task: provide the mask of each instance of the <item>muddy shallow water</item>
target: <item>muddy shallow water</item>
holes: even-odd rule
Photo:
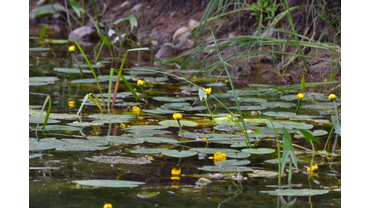
[[[308,180],[308,174],[306,170],[310,163],[312,153],[299,148],[295,148],[298,159],[298,170],[294,169],[291,184],[291,189],[310,189],[329,190],[327,194],[308,196],[273,196],[259,192],[278,189],[278,180],[276,175],[254,177],[253,172],[227,173],[205,171],[197,168],[205,166],[214,166],[214,161],[207,158],[213,154],[204,155],[200,154],[179,159],[158,153],[152,154],[153,160],[146,164],[117,164],[94,162],[85,159],[95,156],[120,156],[141,158],[147,154],[135,154],[130,151],[139,149],[160,148],[183,150],[206,147],[206,142],[179,143],[165,142],[146,142],[131,144],[109,144],[107,149],[91,151],[55,150],[30,151],[30,153],[43,155],[29,160],[29,207],[102,207],[106,201],[116,207],[340,207],[341,196],[340,187],[341,174],[340,137],[333,137],[329,147],[333,155],[328,156],[317,153],[313,161],[320,166],[312,180]],[[53,118],[59,114],[76,114],[86,94],[93,93],[100,95],[96,83],[88,80],[93,78],[92,73],[75,73],[59,72],[56,68],[73,68],[74,61],[68,51],[69,44],[50,44],[57,57],[50,50],[40,51],[30,51],[30,77],[57,77],[53,81],[30,83],[30,115],[42,108],[46,95],[51,95],[53,119],[60,121],[57,125],[67,125],[79,119],[61,118]],[[186,81],[159,73],[140,73],[139,68],[152,68],[149,63],[150,53],[134,53],[129,58],[130,65],[133,70],[125,73],[136,92],[141,93],[141,89],[135,85],[138,78],[147,80],[144,89],[149,101],[148,105],[143,101],[137,104],[131,95],[118,96],[117,105],[111,110],[111,114],[126,115],[133,115],[129,108],[133,105],[140,106],[142,110],[165,109],[164,104],[172,103],[155,97],[168,97],[176,99],[184,99],[187,104],[194,104],[198,97],[198,89],[193,89]],[[241,102],[241,106],[257,106],[255,110],[242,110],[243,117],[249,119],[259,119],[263,118],[279,121],[299,122],[314,126],[309,131],[320,130],[330,132],[331,126],[330,119],[333,109],[301,108],[299,115],[318,116],[310,120],[291,120],[286,117],[273,117],[262,114],[269,111],[280,112],[295,112],[296,100],[282,100],[283,95],[277,91],[267,94],[273,87],[260,84],[279,84],[278,79],[268,83],[249,76],[249,85],[234,82],[235,88],[247,92],[266,90],[267,92],[244,96],[266,101]],[[59,130],[37,131],[38,139],[48,138],[83,140],[90,136],[115,136],[131,134],[128,130],[121,127],[121,122],[106,122],[99,126],[78,127],[78,130]],[[158,70],[172,73],[185,78],[202,87],[211,86],[213,95],[222,94],[220,100],[228,107],[236,106],[229,88],[225,84],[226,76],[221,76],[216,84],[218,77],[201,74],[194,74],[194,69],[178,70],[174,64],[166,67],[157,66]],[[198,123],[196,127],[182,127],[183,130],[194,133],[213,134],[241,134],[225,128],[216,128],[209,117],[196,114],[209,112],[205,109],[191,111],[173,107],[166,109],[182,111],[183,119]],[[266,136],[257,147],[275,149],[274,153],[258,155],[254,154],[241,160],[249,160],[251,164],[243,165],[254,170],[277,171],[279,165],[265,161],[277,158],[277,147],[274,136]],[[115,188],[83,186],[72,182],[78,180],[98,180],[96,179],[137,181],[146,183],[137,187]],[[158,113],[142,112],[139,116],[125,123],[126,127],[140,125],[157,125],[164,120],[172,120],[172,113]],[[157,132],[146,137],[161,137],[183,141],[177,127],[168,127],[163,130],[168,132],[162,134]],[[93,122],[97,120],[88,116],[101,113],[91,102],[83,108],[82,122]],[[241,150],[246,147],[232,147],[226,142],[211,142],[207,148],[223,148]],[[281,102],[294,104],[294,107],[260,107],[267,102]],[[108,75],[112,63],[104,63],[102,67],[95,69],[99,75]],[[294,144],[310,149],[311,147],[304,138],[291,138]],[[322,144],[314,144],[317,151],[323,150],[328,134],[316,137]],[[30,48],[42,47],[48,49],[47,45],[34,40],[30,34]],[[217,105],[216,113],[228,113],[225,109],[214,100],[210,100],[210,106]],[[29,138],[36,138],[35,123],[30,122]],[[94,60],[94,47],[84,47],[90,60]],[[181,174],[175,178],[171,172],[174,167],[181,167]],[[199,178],[206,178],[212,181],[206,185],[199,185]],[[104,94],[108,91],[108,81],[100,83]],[[103,54],[100,60],[110,61],[108,49]],[[128,88],[122,82],[118,92],[128,92]],[[319,99],[302,102],[314,105],[323,101]],[[325,94],[325,90],[313,88],[309,92]],[[282,180],[282,185],[288,185],[286,170]],[[84,59],[77,55],[79,61],[85,65]],[[295,96],[298,91],[294,90],[288,93]],[[252,129],[265,126],[260,123]],[[136,132],[137,139],[144,136]],[[190,137],[185,140],[196,140]],[[206,106],[201,102],[198,106]],[[291,201],[292,206],[286,205]]]

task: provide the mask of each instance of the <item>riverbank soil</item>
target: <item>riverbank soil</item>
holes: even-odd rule
[[[305,0],[289,1],[295,34],[293,31],[287,15],[283,15],[286,10],[283,5],[278,4],[274,16],[270,11],[273,5],[262,6],[261,1],[250,0],[238,7],[232,5],[216,8],[209,12],[209,8],[216,1],[204,0],[168,0],[164,1],[154,0],[141,1],[137,0],[118,1],[108,0],[101,1],[95,0],[96,7],[101,28],[105,36],[112,29],[123,34],[129,30],[133,39],[139,40],[140,46],[153,47],[157,58],[170,57],[183,54],[189,54],[196,61],[207,59],[213,52],[214,58],[208,60],[207,64],[218,59],[215,50],[204,50],[200,53],[193,53],[198,47],[207,42],[213,40],[212,32],[217,40],[228,38],[236,38],[246,36],[290,40],[289,44],[265,45],[261,44],[256,47],[239,47],[240,42],[234,42],[222,51],[223,56],[228,57],[234,54],[242,54],[251,51],[262,51],[248,56],[243,55],[228,61],[231,70],[237,78],[248,76],[249,79],[259,79],[259,83],[274,83],[292,84],[300,83],[301,77],[305,74],[306,82],[317,82],[341,80],[341,57],[340,53],[341,43],[341,27],[340,23],[341,1],[311,1]],[[66,24],[67,29],[61,31],[67,39],[73,30],[86,25],[92,25],[87,16],[85,16],[85,24],[81,25],[73,18],[69,18],[71,28]],[[37,20],[36,23],[48,21],[54,24],[67,23],[66,18],[55,16]],[[116,24],[111,24],[122,18],[128,18],[130,13],[137,19],[138,25],[131,30],[127,20]],[[85,1],[85,10],[95,18],[94,8],[91,1]],[[29,4],[31,9],[50,3],[46,1],[38,5],[36,0],[31,0]],[[196,25],[204,22],[202,18],[208,15],[209,20],[201,32]],[[76,11],[72,7],[67,0],[68,14],[77,17]],[[252,8],[262,8],[265,12],[260,13]],[[63,0],[59,0],[51,2],[65,5]],[[302,40],[305,44],[298,46],[294,44]],[[36,20],[31,20],[33,27]],[[83,1],[77,1],[81,6]],[[309,43],[315,44],[310,48]],[[256,44],[262,41],[257,39]],[[112,36],[112,41],[117,36]],[[76,18],[81,22],[82,18]],[[217,10],[224,8],[224,11]],[[32,29],[30,25],[30,34]]]

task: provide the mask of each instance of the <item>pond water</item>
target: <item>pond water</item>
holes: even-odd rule
[[[216,97],[240,119],[233,94],[226,76],[194,74],[198,69],[178,69],[175,64],[164,67],[150,65],[150,52],[132,52],[128,59],[128,69],[123,74],[141,98],[140,103],[136,101],[125,84],[121,81],[118,92],[116,105],[103,113],[89,100],[83,105],[81,118],[76,116],[86,94],[94,93],[101,98],[94,76],[77,48],[76,54],[84,73],[82,75],[68,49],[70,44],[61,39],[56,43],[46,44],[30,33],[30,78],[29,95],[30,118],[29,201],[30,207],[103,207],[104,203],[110,203],[115,207],[341,207],[341,147],[340,136],[334,134],[327,146],[327,154],[322,152],[332,127],[331,117],[334,113],[333,103],[327,101],[329,87],[308,88],[299,113],[295,115],[299,85],[281,86],[288,94],[283,93],[267,83],[257,83],[254,78],[249,81],[249,85],[233,82],[248,130],[254,131],[249,135],[253,145],[256,138],[256,128],[260,133],[258,147],[274,151],[269,153],[247,154],[244,149],[254,149],[245,146],[245,139],[240,128],[226,117],[229,113],[219,102],[210,98],[208,103],[216,118],[216,124],[212,122],[204,101],[199,101],[198,89],[179,77],[183,77],[201,87],[212,88],[211,94]],[[288,182],[288,162],[283,172],[280,187],[278,183],[277,144],[271,122],[272,120],[282,143],[282,127],[288,128],[298,161],[298,169],[293,168],[292,180]],[[119,68],[120,62],[112,63],[109,50],[105,49],[100,57],[101,65],[95,63],[97,47],[83,47],[99,76],[101,91],[107,95],[109,87],[109,73],[111,67]],[[307,171],[312,159],[311,145],[298,132],[298,128],[312,131],[320,144],[315,143],[314,163],[319,166],[310,179]],[[51,114],[45,130],[41,130],[43,118],[36,133],[38,116],[47,95],[51,97]],[[217,152],[226,152],[226,161],[237,160],[234,164],[215,165],[215,161],[209,158]],[[184,140],[172,116],[174,112],[182,112]],[[293,190],[293,195],[286,194],[275,195],[264,191],[278,190]],[[144,90],[149,102],[143,99],[144,95],[136,83],[138,79],[145,80]],[[190,154],[179,158],[169,150],[178,150]],[[142,112],[136,116],[131,110],[131,106],[139,106]],[[45,143],[43,147],[36,146],[37,138]],[[120,187],[108,187],[117,185],[117,181],[128,182]],[[158,73],[148,72],[141,69],[153,69]],[[95,180],[100,183],[82,185]],[[336,103],[340,111],[340,98]],[[305,189],[320,190],[316,192],[310,192]],[[159,72],[166,72],[177,76],[172,76]],[[113,93],[115,80],[111,87]],[[208,138],[209,143],[201,138]]]

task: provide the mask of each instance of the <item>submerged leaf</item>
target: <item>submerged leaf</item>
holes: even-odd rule
[[[330,192],[327,190],[309,189],[277,189],[274,191],[260,191],[260,193],[267,193],[270,195],[291,196],[306,196],[321,195]]]
[[[90,158],[84,158],[84,159],[95,162],[113,164],[148,164],[152,161],[141,158],[128,157],[116,156],[94,156]]]
[[[121,180],[75,180],[77,181],[72,181],[72,183],[76,183],[82,185],[96,187],[105,187],[114,188],[133,187],[137,187],[137,186],[145,184],[144,182],[131,181]]]

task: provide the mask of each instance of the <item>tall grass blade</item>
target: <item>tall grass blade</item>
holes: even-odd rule
[[[282,158],[281,169],[283,170],[286,164],[288,156],[290,156],[290,158],[292,161],[295,167],[298,169],[297,160],[297,158],[294,152],[294,149],[292,145],[291,137],[287,130],[284,127],[283,129],[283,154]]]
[[[102,100],[103,104],[104,107],[105,105],[104,97],[99,83],[99,82],[94,69],[93,68],[89,60],[81,47],[78,43],[78,41],[74,38],[73,38],[75,43],[76,43],[77,46],[84,57],[90,68],[93,73],[95,79],[97,83],[98,88],[101,95]]]

